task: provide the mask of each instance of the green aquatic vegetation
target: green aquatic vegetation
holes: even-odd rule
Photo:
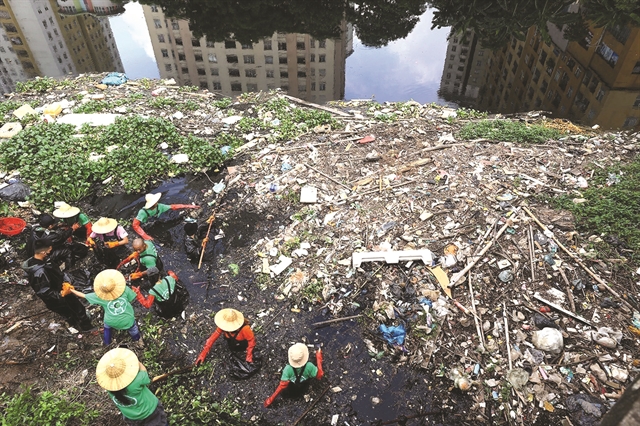
[[[484,138],[494,140],[526,144],[543,143],[550,139],[555,139],[561,136],[559,130],[548,128],[539,124],[535,124],[531,125],[517,121],[505,120],[482,120],[477,122],[467,123],[460,131],[458,136],[462,139],[469,140],[479,138]]]
[[[182,139],[182,144],[178,151],[189,156],[190,163],[195,169],[212,168],[222,163],[224,158],[219,148],[214,146],[204,139],[195,137],[191,135]]]
[[[589,182],[589,187],[581,191],[582,197],[588,201],[581,203],[573,203],[574,196],[564,195],[546,200],[555,208],[562,208],[570,211],[574,214],[577,227],[583,231],[608,236],[614,236],[622,240],[627,246],[627,250],[631,250],[631,258],[640,259],[640,229],[638,225],[640,221],[640,184],[640,156],[636,156],[630,163],[620,164],[603,169],[594,166],[594,176]]]
[[[178,104],[176,100],[170,98],[164,97],[155,97],[148,102],[148,106],[152,108],[159,109],[169,108],[173,108],[177,107]]]
[[[16,83],[16,91],[20,93],[28,92],[33,91],[42,93],[61,85],[61,82],[53,78],[49,77],[37,77],[34,79]]]
[[[222,99],[214,101],[212,104],[217,108],[220,109],[225,109],[229,107],[232,103],[232,102],[231,98],[222,98]]]
[[[73,113],[98,113],[110,109],[111,107],[110,103],[106,101],[102,100],[90,100],[90,101],[80,105],[74,108]]]
[[[457,118],[462,119],[471,119],[486,118],[488,114],[485,112],[478,111],[474,109],[468,109],[463,107],[456,110]]]
[[[84,403],[76,401],[75,397],[64,390],[52,392],[48,391],[36,393],[32,386],[23,388],[21,393],[10,395],[3,393],[0,397],[0,424],[5,425],[21,425],[25,424],[47,426],[51,425],[62,426],[71,424],[78,425],[90,425],[100,414],[95,410],[89,410]]]

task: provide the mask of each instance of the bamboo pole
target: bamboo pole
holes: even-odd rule
[[[593,272],[573,253],[566,247],[552,234],[552,238],[557,245],[575,261],[597,282],[605,287],[606,290],[619,299],[629,308],[634,312],[635,309],[631,304],[621,297],[619,293],[614,290],[602,279]],[[527,207],[522,207],[532,219],[540,226],[543,231],[548,231],[548,228],[544,224],[540,222],[537,218]]]
[[[479,260],[489,249],[494,243],[510,225],[508,219],[492,240],[486,243],[485,247],[476,255],[474,260],[470,263],[461,271],[453,275],[450,281],[450,287],[454,286],[466,273],[474,267]],[[517,214],[518,210],[517,208],[514,213],[510,219],[513,220]]]
[[[512,370],[513,368],[512,358],[510,349],[510,341],[509,330],[507,314],[506,309],[506,304],[507,303],[503,302],[503,316],[505,328],[506,343],[507,347],[507,352],[509,365],[509,369]]]
[[[361,317],[363,315],[358,314],[358,315],[351,316],[340,318],[333,319],[325,321],[317,322],[310,325],[314,326],[318,326],[330,324],[344,321]]]
[[[206,236],[206,241],[203,241],[200,258],[199,260],[198,267],[198,271],[201,267],[202,262],[204,256],[205,250],[208,240],[209,235],[211,230],[212,224],[215,219],[215,213],[212,213],[208,220],[209,224],[208,230]]]

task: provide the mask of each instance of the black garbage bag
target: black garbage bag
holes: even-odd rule
[[[570,395],[566,400],[566,405],[571,417],[571,419],[576,425],[585,426],[595,426],[600,423],[600,419],[606,411],[602,400],[583,394]]]
[[[67,272],[65,270],[65,279],[73,285],[75,289],[85,294],[93,292],[93,285],[90,273],[88,270],[80,269]]]
[[[188,304],[190,299],[189,292],[182,282],[178,280],[176,283],[174,291],[169,293],[169,298],[166,300],[160,300],[160,297],[152,291],[149,292],[155,296],[155,310],[158,316],[168,319],[180,316]]]
[[[243,380],[251,377],[258,372],[259,372],[262,366],[262,358],[258,352],[254,350],[253,363],[246,362],[246,352],[231,352],[231,356],[227,358],[229,373],[233,378]]]
[[[0,190],[0,199],[8,201],[26,201],[29,196],[31,192],[30,188],[22,182],[16,182]]]
[[[536,313],[533,318],[535,326],[540,329],[546,328],[547,327],[551,328],[560,329],[560,328],[555,322],[540,314]]]

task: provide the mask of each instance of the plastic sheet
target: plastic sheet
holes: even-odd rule
[[[388,327],[382,323],[379,327],[379,329],[382,333],[384,339],[391,345],[402,345],[404,341],[406,334],[405,328],[403,324],[396,326],[392,326]]]

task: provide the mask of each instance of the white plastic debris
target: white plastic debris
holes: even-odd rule
[[[232,125],[236,123],[242,119],[242,117],[237,115],[232,116],[226,117],[221,119],[221,122],[225,124]]]
[[[532,341],[536,348],[547,352],[556,353],[556,354],[561,352],[563,347],[563,338],[562,333],[558,330],[554,328],[547,327],[533,333]]]
[[[356,252],[352,254],[352,261],[353,267],[359,267],[363,262],[384,261],[387,263],[396,264],[401,261],[418,260],[422,260],[425,265],[433,266],[432,265],[434,257],[433,252],[427,249],[420,250],[393,251],[381,252]]]
[[[601,327],[596,331],[591,331],[591,339],[598,344],[605,347],[613,349],[619,344],[621,340],[623,335],[621,331],[617,331],[612,329],[608,327]]]
[[[176,154],[172,156],[170,161],[173,163],[179,164],[188,163],[189,161],[189,156],[186,154]]]
[[[271,265],[270,268],[271,272],[272,272],[276,275],[278,275],[282,273],[285,269],[291,265],[293,261],[292,258],[286,257],[288,256],[281,255],[278,260],[279,260],[279,264]]]
[[[318,192],[317,188],[310,186],[305,186],[301,188],[300,202],[303,203],[316,203],[318,199]]]

